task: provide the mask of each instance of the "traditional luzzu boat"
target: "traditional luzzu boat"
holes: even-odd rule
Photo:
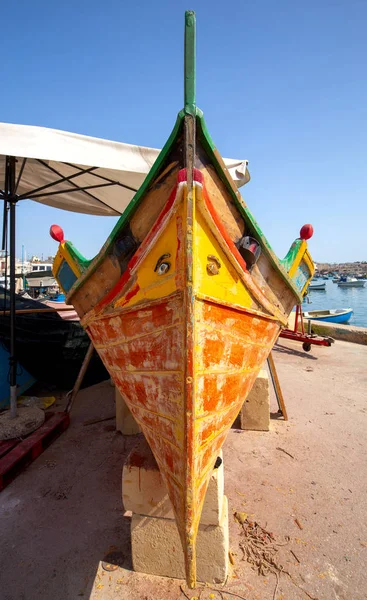
[[[196,580],[196,537],[207,486],[218,454],[231,426],[294,305],[300,303],[315,270],[305,240],[312,236],[312,226],[305,225],[283,261],[277,258],[234,184],[208,132],[202,114],[195,104],[195,13],[187,12],[185,18],[185,105],[167,142],[141,187],[121,217],[98,255],[91,261],[86,260],[64,236],[60,226],[51,226],[51,234],[60,244],[54,263],[54,275],[65,292],[68,303],[72,303],[99,354],[141,428],[155,456],[173,506],[184,553],[188,586],[194,587]]]

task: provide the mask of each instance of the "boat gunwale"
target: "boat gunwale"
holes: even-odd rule
[[[198,207],[201,211],[205,220],[214,234],[219,243],[221,238],[224,244],[220,244],[227,258],[231,263],[240,279],[245,286],[249,294],[261,305],[263,310],[267,310],[271,316],[285,326],[288,321],[288,316],[283,314],[272,302],[268,300],[266,296],[258,284],[253,280],[245,262],[231,239],[224,228],[222,223],[212,204],[204,184],[202,188],[202,198],[199,197]]]
[[[287,315],[283,314],[279,308],[269,301],[264,293],[256,282],[254,282],[244,262],[233,242],[229,239],[211,202],[204,185],[195,180],[195,186],[197,190],[196,199],[200,211],[211,230],[215,229],[215,233],[220,238],[219,242],[227,258],[251,296],[261,305],[261,312],[254,309],[245,309],[251,314],[272,320],[278,321],[281,325],[286,326],[288,321]],[[118,301],[118,296],[123,297],[124,289],[130,289],[129,284],[133,277],[134,272],[149,253],[150,249],[162,234],[177,210],[181,197],[183,182],[176,184],[155,223],[151,231],[130,260],[124,272],[110,291],[93,307],[84,315],[81,321],[85,328],[110,306],[105,303],[108,295],[110,303]],[[121,313],[124,306],[120,305],[106,313],[106,317]],[[218,301],[214,298],[208,297],[210,301],[219,304],[223,303],[235,307],[239,310],[243,308],[239,305]],[[134,304],[131,308],[143,305],[149,300],[144,298],[138,303]],[[200,295],[195,289],[194,296]],[[121,280],[125,280],[123,285],[121,288]],[[242,266],[239,261],[244,263]]]
[[[193,115],[195,119],[202,144],[219,177],[234,200],[237,208],[247,227],[258,236],[258,241],[278,273],[297,298],[298,302],[302,302],[303,294],[307,281],[301,293],[297,288],[282,264],[282,260],[277,257],[267,239],[244,201],[220,155],[214,144],[206,125],[203,112],[196,107]],[[144,195],[155,179],[178,138],[181,133],[186,113],[184,108],[178,114],[174,127],[167,141],[141,186],[132,199],[121,216],[99,252],[89,263],[85,270],[81,272],[79,276],[70,289],[66,296],[66,303],[72,303],[72,297],[95,271],[106,256],[121,230],[133,215]],[[83,257],[70,242],[65,242],[70,255],[77,256],[80,263],[87,264],[87,260]],[[297,248],[294,248],[294,259],[297,254]],[[307,259],[311,257],[306,249]]]
[[[72,297],[89,277],[93,274],[108,253],[108,251],[112,246],[121,230],[132,216],[138,207],[143,196],[158,174],[181,132],[183,126],[184,112],[182,109],[178,115],[173,129],[169,137],[143,182],[142,184],[118,220],[109,236],[98,253],[89,263],[85,271],[81,273],[70,289],[66,296],[66,302],[71,302]],[[86,261],[70,242],[66,242],[68,251],[76,252],[80,261]]]

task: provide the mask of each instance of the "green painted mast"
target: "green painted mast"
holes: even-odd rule
[[[185,45],[184,52],[185,56],[184,61],[184,109],[186,114],[194,115],[196,111],[196,31],[196,17],[194,11],[185,11]]]

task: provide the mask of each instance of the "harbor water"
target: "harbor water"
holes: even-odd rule
[[[303,311],[322,310],[348,308],[352,308],[354,313],[348,324],[361,327],[367,327],[367,281],[364,288],[351,287],[347,288],[339,287],[337,283],[333,283],[331,279],[326,280],[318,279],[314,283],[326,283],[326,291],[309,290],[308,296],[310,303],[306,300],[303,304]]]

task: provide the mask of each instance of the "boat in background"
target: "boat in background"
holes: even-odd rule
[[[78,315],[75,320],[65,320],[56,312],[29,312],[21,314],[16,314],[16,354],[20,364],[35,378],[41,382],[66,390],[71,389],[74,385],[90,343],[89,338],[80,324]],[[10,351],[10,319],[7,313],[10,308],[10,292],[0,287],[0,337],[6,349]],[[83,386],[92,385],[110,377],[95,351],[83,381]],[[15,295],[15,303],[16,311],[39,311],[48,307],[44,304],[27,296]]]
[[[314,272],[314,265],[305,241],[314,233],[311,225],[305,225],[283,261],[278,259],[240,194],[209,134],[201,111],[195,105],[195,13],[188,11],[185,16],[185,103],[168,140],[144,182],[124,212],[97,256],[92,260],[85,259],[72,244],[65,240],[62,229],[54,224],[49,232],[59,244],[53,267],[54,276],[79,315],[82,323],[132,414],[141,427],[155,457],[172,503],[185,558],[186,578],[190,589],[196,585],[196,538],[207,487],[224,440],[259,372],[295,304],[300,304]]]
[[[303,312],[303,317],[306,319],[310,319],[314,320],[325,321],[335,323],[347,323],[353,315],[353,309],[349,308],[343,309],[317,310]]]
[[[350,287],[357,287],[361,288],[365,286],[366,281],[361,279],[358,279],[354,277],[342,277],[338,283],[338,286],[343,288]]]
[[[8,409],[10,402],[10,386],[8,378],[9,368],[9,351],[0,341],[0,372],[1,376],[0,381],[0,410]],[[17,364],[17,386],[16,393],[17,397],[23,394],[37,381],[21,364]]]
[[[65,301],[65,294],[60,294],[54,298],[42,300],[42,303],[47,306],[55,309],[62,319],[70,321],[79,321],[79,317],[76,311],[72,308],[69,310],[65,310],[68,306]]]
[[[334,276],[332,280],[333,282],[334,283],[338,283],[341,279],[341,277],[339,276],[335,276],[335,278]]]
[[[326,291],[326,283],[311,283],[308,288],[309,291]]]

